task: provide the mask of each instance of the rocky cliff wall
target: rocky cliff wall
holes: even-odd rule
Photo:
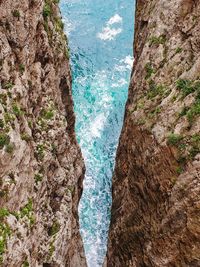
[[[124,123],[117,154],[116,165],[113,180],[113,194],[112,217],[109,235],[109,240],[106,267],[124,267],[128,266],[141,267],[196,267],[200,265],[200,115],[200,2],[196,0],[155,0],[149,1],[137,0],[134,54],[135,59],[129,92]]]
[[[0,258],[1,266],[13,267],[24,266],[45,266],[60,267],[65,266],[82,267],[86,266],[79,230],[77,208],[82,189],[82,180],[84,173],[84,165],[80,150],[75,139],[74,128],[75,121],[71,91],[71,77],[66,43],[67,39],[63,32],[63,26],[58,7],[58,0],[0,0],[0,76],[1,80],[0,89]]]

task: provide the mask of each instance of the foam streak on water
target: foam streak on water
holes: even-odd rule
[[[76,122],[76,132],[82,151],[87,169],[84,182],[84,190],[79,209],[81,232],[83,238],[88,265],[90,267],[98,267],[102,266],[106,251],[108,230],[110,221],[111,195],[111,183],[117,144],[122,125],[124,113],[124,108],[127,97],[129,79],[133,61],[132,54],[134,0],[109,0],[105,1],[99,0],[61,0],[60,6],[65,25],[65,29],[70,41],[71,57],[71,61],[73,76],[73,96],[75,104]]]

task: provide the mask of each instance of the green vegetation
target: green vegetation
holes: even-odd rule
[[[4,252],[5,252],[7,239],[11,234],[11,230],[9,226],[5,223],[1,222],[0,225],[0,258],[2,259]]]
[[[0,132],[0,149],[2,149],[2,148],[10,143],[10,138],[7,134],[2,132],[1,134]]]
[[[56,31],[61,32],[63,31],[64,27],[64,23],[63,23],[61,18],[60,17],[56,17],[54,20],[54,24],[55,24]]]
[[[166,36],[164,35],[159,35],[161,36],[156,37],[158,36],[152,36],[149,40],[150,46],[155,45],[164,44],[166,41]]]
[[[29,267],[29,264],[27,260],[23,263],[22,267]]]
[[[179,116],[186,116],[190,125],[191,126],[193,122],[200,114],[200,81],[193,81],[181,79],[177,81],[177,90],[178,88],[181,92],[183,98],[184,98],[190,94],[194,93],[195,100],[193,104],[189,107],[184,107]]]
[[[150,78],[154,72],[154,68],[153,70],[152,66],[150,62],[145,65],[146,74],[145,78],[146,80]]]
[[[180,53],[184,50],[182,48],[178,47],[177,47],[175,53],[176,51],[176,54]]]
[[[5,217],[9,215],[10,214],[8,210],[5,208],[0,208],[0,262],[2,261],[3,255],[5,251],[6,247],[7,238],[11,235],[11,230],[9,226],[4,222]]]
[[[26,133],[22,133],[21,135],[21,139],[27,142],[31,141],[32,137],[31,139],[31,136]]]
[[[200,92],[200,81],[193,82],[189,80],[183,79],[179,79],[176,84],[177,84],[177,90],[178,88],[181,92],[183,97],[187,97],[186,96],[197,91],[198,92]]]
[[[49,235],[52,236],[53,236],[59,232],[60,228],[60,224],[58,222],[54,222],[52,226],[49,231]]]
[[[13,153],[15,147],[14,144],[10,144],[12,143],[6,145],[6,149],[5,149],[7,153],[11,153],[9,154]]]
[[[190,156],[192,159],[199,153],[200,153],[200,134],[197,134],[193,135],[190,141],[191,147],[190,152],[189,150]]]
[[[1,119],[0,120],[0,129],[3,129],[5,125],[4,121]]]
[[[52,13],[51,7],[49,3],[47,1],[44,6],[43,12],[43,16],[45,19],[51,15]]]
[[[53,240],[50,244],[49,249],[49,258],[51,258],[55,250],[54,242]]]
[[[19,69],[22,75],[24,73],[25,69],[25,68],[24,64],[19,64]]]
[[[178,160],[178,162],[183,171],[184,167],[185,163],[186,165],[187,160],[193,160],[198,153],[200,153],[200,134],[196,134],[191,136],[187,136],[183,137],[183,136],[172,133],[168,136],[167,144],[170,145],[175,146],[178,150],[179,155]]]
[[[159,107],[157,107],[157,108],[153,110],[153,111],[149,113],[149,117],[152,118],[153,118],[161,112],[161,108]]]
[[[150,80],[149,85],[149,89],[147,93],[147,97],[148,99],[152,99],[159,95],[162,96],[163,96],[166,90],[164,86],[162,85],[156,85],[156,83],[152,80]]]
[[[70,55],[70,51],[68,47],[66,45],[64,52],[66,59],[68,59],[69,61]]]
[[[44,149],[45,151],[45,146],[42,144],[38,144],[40,145],[37,145],[36,151],[36,155],[39,160],[42,160],[43,159],[45,154]]]
[[[171,133],[170,135],[169,133],[168,139],[169,140],[167,140],[169,145],[177,146],[180,145],[180,141],[184,138],[182,136],[177,134]]]
[[[0,208],[0,221],[2,221],[5,217],[9,215],[11,213],[5,208]]]
[[[12,110],[15,115],[15,116],[20,117],[23,113],[23,112],[17,103],[14,102],[12,105]]]
[[[32,225],[35,223],[35,219],[33,215],[33,203],[32,199],[29,199],[28,203],[22,208],[21,207],[20,213],[20,217],[22,218],[26,216],[29,220],[31,226]]]
[[[137,105],[134,110],[141,109],[143,109],[145,106],[145,102],[144,98],[142,98],[138,100]]]
[[[19,18],[20,18],[20,14],[19,10],[14,10],[12,13],[14,17]]]
[[[200,100],[197,101],[193,104],[189,110],[186,115],[188,120],[190,124],[191,125],[195,119],[196,117],[200,115]]]
[[[176,168],[176,173],[180,175],[180,174],[184,172],[184,170],[182,166],[180,166]]]
[[[147,121],[143,118],[141,118],[137,121],[137,125],[140,126],[145,124],[146,122]]]
[[[4,120],[6,124],[9,123],[13,122],[15,119],[15,117],[11,114],[7,112],[5,113],[4,114]]]
[[[29,216],[29,213],[32,212],[33,208],[33,204],[32,199],[29,199],[28,203],[24,206],[25,207],[20,210],[21,217],[28,216]]]
[[[7,94],[0,94],[0,102],[2,105],[6,105],[7,103]]]
[[[51,108],[49,109],[43,109],[41,113],[41,115],[43,118],[47,120],[51,120],[54,116],[54,112]]]
[[[185,116],[189,110],[191,108],[187,107],[184,106],[184,107],[180,113],[179,112],[179,117]]]
[[[3,87],[5,89],[12,89],[14,85],[12,82],[8,82],[4,84]]]
[[[37,175],[36,173],[34,177],[36,184],[37,184],[43,180],[43,175],[39,173]]]

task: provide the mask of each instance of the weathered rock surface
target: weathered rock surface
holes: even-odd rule
[[[105,266],[112,267],[125,266],[170,267],[196,267],[200,265],[200,113],[200,1],[190,0],[156,0],[150,1],[137,0],[137,5],[134,53],[135,59],[124,123],[119,145],[113,181],[113,194],[112,219],[110,228],[108,250]]]
[[[82,267],[86,266],[82,244],[79,231],[77,208],[82,189],[82,180],[84,173],[84,165],[80,150],[75,139],[74,128],[75,117],[73,111],[73,105],[71,93],[71,79],[65,35],[63,33],[63,25],[60,17],[57,0],[0,0],[0,76],[1,80],[0,89],[0,256],[1,266],[11,267],[26,266],[65,266]]]

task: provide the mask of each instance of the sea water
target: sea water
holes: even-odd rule
[[[106,251],[108,232],[110,220],[112,176],[117,146],[123,121],[125,104],[128,92],[128,87],[133,60],[132,54],[133,44],[134,10],[135,0],[61,0],[60,5],[65,28],[69,40],[72,74],[73,72],[73,97],[75,106],[76,122],[76,133],[84,158],[86,166],[86,171],[83,194],[79,206],[79,210],[81,233],[83,239],[87,261],[89,267],[97,267],[102,266]]]

